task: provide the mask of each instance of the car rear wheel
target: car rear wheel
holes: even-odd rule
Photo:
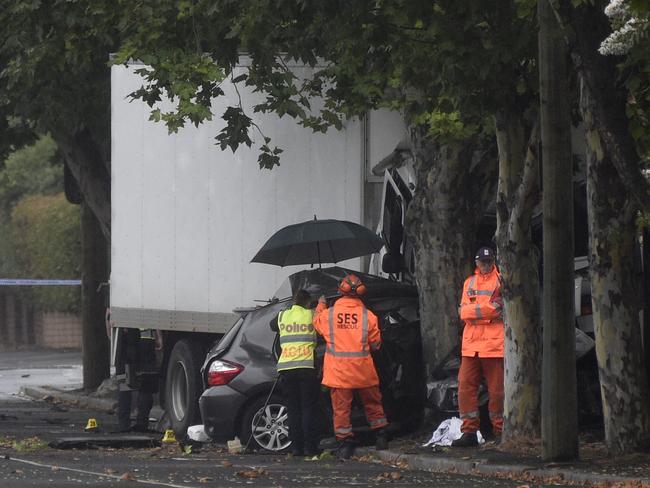
[[[280,452],[285,450],[290,446],[289,433],[288,418],[286,405],[280,396],[272,395],[267,405],[264,404],[266,396],[260,397],[254,400],[248,407],[243,415],[242,426],[242,442],[245,442],[254,449],[264,449],[273,452]]]

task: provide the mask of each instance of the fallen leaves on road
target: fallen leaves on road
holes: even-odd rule
[[[393,466],[400,469],[408,469],[409,465],[408,460],[404,459],[399,459],[395,461],[382,461],[381,464],[389,466]]]
[[[376,477],[371,479],[373,480],[371,481],[378,481],[376,482],[385,481],[394,481],[399,480],[402,478],[402,474],[400,472],[394,471],[392,472],[384,472],[380,474]]]
[[[236,472],[237,475],[244,478],[250,479],[254,479],[264,475],[268,474],[268,472],[261,468],[257,468],[259,469],[240,471]]]
[[[209,477],[200,477],[199,479],[198,477],[198,482],[201,483],[207,483],[213,480],[213,478]]]
[[[120,480],[125,481],[134,481],[137,479],[127,471],[120,476]]]
[[[321,454],[310,457],[309,456],[304,459],[307,461],[323,461],[330,460],[334,459],[334,457],[330,451],[324,450]]]
[[[47,443],[35,436],[34,437],[26,438],[20,441],[15,441],[12,446],[16,451],[23,452],[27,452],[45,448],[47,447]]]
[[[233,463],[231,461],[225,460],[223,461],[222,462],[222,466],[225,467],[232,467],[233,465]]]
[[[516,480],[523,481],[530,481],[530,484],[526,483],[516,488],[530,488],[536,485],[556,485],[579,486],[584,486],[584,481],[574,481],[566,479],[561,473],[551,476],[540,476],[532,473],[506,472],[492,474],[495,478]],[[641,480],[624,480],[626,481],[614,482],[606,481],[587,484],[592,488],[650,488],[650,484]]]
[[[51,468],[52,471],[56,472],[60,471],[60,467],[59,467],[55,465],[54,464]]]
[[[114,469],[110,468],[105,468],[104,471],[105,474],[113,475],[117,473],[118,471]]]
[[[0,448],[12,448],[14,444],[14,440],[12,438],[6,437],[1,437],[0,435]]]
[[[354,459],[361,462],[372,462],[376,460],[377,459],[374,454],[370,453],[359,457],[353,457],[353,459]]]
[[[13,474],[17,474],[21,475],[24,474],[24,471],[20,469],[16,469],[11,472]]]

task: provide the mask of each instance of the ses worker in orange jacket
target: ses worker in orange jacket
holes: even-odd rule
[[[383,430],[388,424],[383,408],[378,376],[371,355],[371,351],[380,349],[381,340],[377,317],[367,308],[359,297],[365,293],[366,287],[357,276],[349,274],[339,282],[339,290],[342,295],[330,308],[326,307],[324,297],[320,298],[313,324],[318,332],[326,341],[322,384],[330,388],[333,411],[333,421],[336,438],[340,442],[339,456],[346,459],[352,456],[355,446],[350,418],[352,401],[356,390],[364,406],[366,416],[371,428],[376,431],[376,449],[385,449],[389,446]]]
[[[462,420],[461,437],[453,442],[451,446],[460,447],[476,446],[478,442],[476,433],[479,428],[478,390],[482,377],[486,379],[489,396],[488,408],[494,435],[499,439],[503,426],[504,370],[504,324],[502,316],[503,304],[500,291],[500,276],[495,265],[494,251],[487,247],[481,247],[475,257],[476,269],[473,276],[468,277],[464,283],[459,312],[461,320],[465,323],[462,341],[462,357],[458,380],[458,398],[460,415]]]

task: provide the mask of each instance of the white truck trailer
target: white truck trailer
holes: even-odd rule
[[[165,125],[149,121],[150,107],[139,101],[130,101],[128,95],[143,85],[135,64],[112,67],[112,198],[110,299],[111,315],[117,328],[151,328],[163,331],[164,343],[160,399],[175,430],[181,432],[199,418],[197,400],[203,387],[199,372],[208,346],[226,332],[236,320],[235,308],[255,306],[255,300],[268,300],[286,276],[304,267],[281,268],[248,262],[268,238],[281,227],[317,217],[351,220],[375,228],[381,202],[382,179],[373,176],[369,168],[392,150],[405,135],[400,115],[385,111],[374,112],[362,120],[348,120],[343,130],[318,134],[297,125],[294,119],[254,113],[250,108],[261,95],[239,87],[239,96],[232,86],[226,87],[226,96],[214,103],[215,120],[197,127],[191,126],[169,136]],[[281,165],[271,171],[258,169],[256,147],[241,147],[234,154],[215,145],[214,137],[223,124],[219,116],[226,106],[239,102],[238,95],[247,113],[282,150]],[[356,259],[343,264],[359,270],[363,261]],[[296,66],[297,75],[306,75],[307,68]]]

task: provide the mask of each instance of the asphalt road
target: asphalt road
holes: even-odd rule
[[[233,455],[228,453],[224,446],[212,445],[194,449],[188,454],[177,444],[148,448],[55,449],[47,446],[48,442],[71,436],[86,436],[84,429],[88,417],[94,417],[108,437],[119,439],[118,434],[108,434],[115,423],[113,416],[40,401],[13,398],[0,400],[0,486],[23,487],[115,486],[126,481],[164,487],[224,487],[228,486],[281,487],[308,486],[375,486],[384,484],[392,486],[429,486],[448,487],[471,486],[498,487],[521,487],[521,482],[409,470],[404,466],[383,464],[368,458],[359,460],[341,461],[333,458],[319,461],[312,461],[280,455],[264,454]]]
[[[21,382],[29,380],[38,385],[78,386],[80,375],[78,354],[47,353],[0,353],[0,487],[19,487],[121,486],[128,482],[164,487],[218,487],[241,486],[266,487],[321,486],[413,486],[462,487],[471,486],[494,487],[522,487],[522,482],[502,479],[432,473],[407,469],[404,465],[383,464],[371,458],[343,461],[333,458],[317,461],[270,454],[232,455],[221,445],[205,445],[193,448],[191,453],[185,452],[178,443],[150,448],[114,447],[71,449],[56,449],[48,446],[49,442],[73,436],[84,438],[90,434],[84,431],[88,418],[96,418],[101,432],[93,434],[119,440],[119,435],[110,433],[116,426],[115,415],[77,409],[73,406],[26,399],[16,395]],[[153,439],[160,440],[161,434],[152,434]]]

